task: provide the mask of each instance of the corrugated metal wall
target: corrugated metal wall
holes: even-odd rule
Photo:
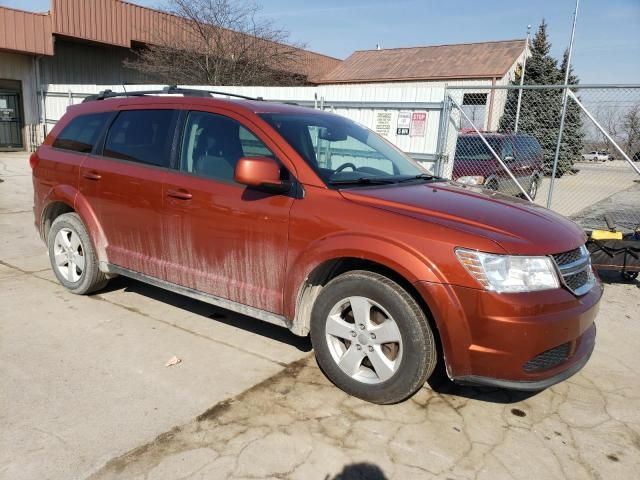
[[[135,70],[126,68],[123,64],[125,60],[134,58],[131,50],[125,48],[100,46],[67,41],[58,39],[55,46],[55,56],[41,58],[41,84],[91,84],[153,83],[157,80]]]
[[[30,147],[29,141],[30,137],[29,130],[30,126],[35,126],[39,125],[37,86],[36,87],[35,64],[35,59],[31,56],[5,53],[0,53],[0,79],[17,80],[21,81],[22,93],[22,103],[24,118],[23,139],[26,149]]]
[[[153,43],[156,33],[162,30],[175,29],[175,18],[161,12],[129,3],[111,0],[53,0],[54,31],[69,36],[103,43],[129,47],[132,40],[136,41]]]
[[[45,14],[37,14],[4,7],[0,9],[0,49],[17,51],[38,54],[53,55],[53,43],[51,18]]]

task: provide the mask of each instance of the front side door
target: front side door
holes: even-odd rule
[[[142,109],[120,110],[112,121],[99,151],[86,157],[80,172],[80,191],[93,207],[102,231],[109,263],[152,276],[160,276],[160,270],[162,223],[162,191],[164,176],[169,166],[172,145],[179,111],[165,108],[154,109],[146,107]]]
[[[171,282],[267,311],[281,314],[289,227],[289,213],[294,200],[291,196],[263,192],[235,183],[233,179],[236,162],[243,156],[275,156],[262,140],[237,118],[209,112],[193,111],[188,113],[182,135],[179,164],[175,170],[167,174],[164,190],[164,271],[167,279]],[[283,167],[283,177],[289,174]]]

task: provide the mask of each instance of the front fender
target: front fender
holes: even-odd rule
[[[285,316],[290,319],[294,319],[294,323],[307,320],[299,318],[298,305],[304,290],[305,282],[310,276],[314,270],[326,262],[342,258],[356,258],[374,262],[382,265],[392,270],[410,282],[426,281],[434,283],[442,283],[444,277],[433,262],[428,259],[425,255],[413,248],[394,239],[386,237],[349,233],[336,233],[317,240],[307,247],[303,252],[289,263],[284,295],[284,306]]]

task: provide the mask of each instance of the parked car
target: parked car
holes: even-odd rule
[[[520,199],[435,177],[378,135],[348,119],[322,111],[259,100],[208,98],[188,90],[168,89],[165,96],[102,94],[70,107],[29,161],[33,171],[35,224],[48,247],[52,268],[59,282],[74,294],[87,294],[102,289],[113,275],[122,275],[291,329],[297,335],[310,335],[319,366],[336,385],[352,395],[381,404],[401,401],[416,392],[432,374],[438,361],[453,381],[525,390],[539,390],[570,377],[585,365],[595,345],[595,318],[603,289],[592,271],[583,231],[574,223],[550,211]]]
[[[459,135],[456,146],[452,178],[461,183],[472,185],[481,185],[488,189],[502,192],[512,195],[521,195],[521,190],[496,157],[491,149],[498,155],[505,165],[509,169],[520,185],[528,194],[531,199],[535,199],[538,189],[543,170],[543,156],[540,144],[533,136],[524,134],[485,133],[483,136],[492,148],[490,149],[482,138],[477,133],[466,133]]]
[[[591,151],[591,152],[583,154],[582,155],[582,160],[585,161],[597,161],[604,162],[608,160],[609,160],[609,155],[607,152],[601,151]]]

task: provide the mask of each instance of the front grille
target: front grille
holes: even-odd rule
[[[540,371],[552,368],[561,364],[567,360],[569,356],[571,348],[571,342],[566,343],[543,352],[530,360],[523,365],[523,371],[530,373]]]
[[[585,270],[573,275],[568,275],[563,278],[568,288],[573,291],[577,290],[585,285],[589,282],[589,273]]]
[[[563,284],[573,293],[577,295],[582,295],[591,289],[595,280],[591,271],[591,264],[589,252],[584,246],[570,251],[557,254],[552,256],[557,266],[562,278]]]
[[[573,250],[559,254],[553,255],[553,257],[557,264],[560,266],[572,263],[580,260],[583,256],[580,248],[578,248]]]

